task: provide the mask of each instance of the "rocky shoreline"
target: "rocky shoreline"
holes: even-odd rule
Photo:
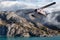
[[[6,12],[0,12],[0,33],[1,37],[3,35],[10,37],[17,37],[15,36],[24,37],[32,37],[30,36],[35,37],[42,37],[40,36],[47,37],[52,37],[58,35],[60,35],[60,31],[58,30],[54,30],[49,28],[45,26],[40,23],[39,24],[40,26],[39,27],[35,26],[36,25],[32,22],[30,22],[26,19],[20,16],[16,15],[16,13],[14,12],[8,12],[4,11]]]

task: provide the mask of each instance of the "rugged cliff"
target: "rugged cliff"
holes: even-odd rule
[[[43,25],[41,25],[43,24],[38,22],[37,21],[37,26],[36,23],[35,23],[32,21],[28,20],[22,16],[16,14],[18,13],[14,12],[10,12],[2,11],[4,12],[0,12],[0,34],[1,36],[5,36],[12,37],[10,36],[16,37],[17,36],[24,37],[28,37],[32,36],[37,37],[43,36],[46,37],[47,35],[47,37],[51,36],[60,35],[60,31],[58,30],[54,30],[47,27]],[[41,26],[38,26],[39,25]]]

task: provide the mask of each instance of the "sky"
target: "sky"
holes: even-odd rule
[[[16,10],[21,9],[25,9],[34,8],[32,9],[37,8],[39,8],[52,2],[56,2],[56,5],[52,6],[51,9],[55,8],[59,9],[60,9],[59,7],[60,7],[59,3],[60,5],[60,0],[0,0],[0,9],[3,10],[7,10],[5,11],[10,10]]]

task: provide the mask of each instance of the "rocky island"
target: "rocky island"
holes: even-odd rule
[[[36,20],[34,21],[34,18],[30,16],[31,19],[33,20],[33,21],[30,21],[30,19],[29,18],[27,18],[28,16],[26,16],[26,15],[28,15],[28,14],[24,14],[24,15],[17,15],[18,14],[18,12],[12,12],[12,11],[8,12],[7,11],[2,11],[0,12],[0,36],[7,36],[7,37],[31,37],[32,36],[32,37],[41,37],[42,36],[42,37],[52,37],[52,36],[57,36],[57,35],[60,35],[60,30],[55,30],[55,29],[52,29],[47,26],[43,25],[43,23],[40,23],[40,22],[35,22]],[[29,14],[30,15],[33,13]],[[21,12],[20,12],[21,13]],[[24,16],[25,15],[25,16]],[[26,17],[25,16],[26,16]],[[29,20],[28,19],[29,19]]]

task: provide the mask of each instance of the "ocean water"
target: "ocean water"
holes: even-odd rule
[[[60,36],[57,36],[53,37],[14,37],[16,38],[10,37],[11,38],[4,37],[0,37],[0,40],[60,40]]]

